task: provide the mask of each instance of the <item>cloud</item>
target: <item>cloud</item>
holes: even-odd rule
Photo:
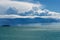
[[[42,9],[42,5],[43,6],[42,4],[37,4],[26,2],[19,2],[17,1],[5,0],[6,1],[2,0],[3,1],[0,0],[0,18],[37,18],[35,17],[44,18],[51,18],[60,19],[60,13],[51,11],[47,9],[43,9],[45,8]],[[18,12],[17,14],[13,14],[7,15],[6,12],[9,8],[9,7],[14,8],[16,8]],[[25,12],[30,12],[28,11],[32,11],[32,13],[29,13],[29,15],[26,14],[26,16],[22,16],[19,14],[22,14],[20,13],[25,14]],[[41,15],[42,13],[42,17]],[[2,16],[2,14],[3,14],[3,15]],[[43,16],[43,14],[44,14],[44,15]]]
[[[10,0],[0,0],[1,1],[12,1]]]
[[[14,15],[0,15],[0,18],[49,18],[60,19],[60,17],[58,16],[26,16]]]
[[[36,2],[37,4],[37,1],[33,0],[12,0],[14,1],[18,1],[29,2]]]
[[[54,12],[47,9],[36,8],[31,10],[34,12],[29,16],[33,15],[38,16],[42,18],[51,18],[60,19],[60,13],[58,12]],[[35,11],[35,9],[36,9],[36,10]]]
[[[32,9],[32,7],[41,7],[43,5],[39,4],[36,4],[27,2],[23,2],[11,1],[0,1],[0,5],[2,9],[4,8],[4,10],[1,11],[6,11],[9,7],[13,7],[17,9],[18,11],[18,13],[23,13],[28,11]]]
[[[0,15],[0,18],[31,18],[40,17],[38,16],[26,16],[14,15]]]

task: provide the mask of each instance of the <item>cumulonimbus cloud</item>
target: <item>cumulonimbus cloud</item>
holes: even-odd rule
[[[10,1],[0,1],[0,6],[4,7],[1,9],[5,8],[6,10],[10,7],[13,7],[17,9],[19,13],[28,11],[32,9],[32,7],[39,7],[43,5],[39,4],[35,4],[27,2],[22,2]]]
[[[27,2],[23,2],[11,1],[0,1],[0,10],[1,8],[0,13],[0,18],[33,18],[37,17],[42,18],[56,18],[60,19],[60,13],[54,12],[47,9],[42,9],[41,6],[42,8],[42,4],[36,4]],[[4,12],[10,7],[12,7],[13,9],[13,7],[17,9],[18,11],[17,15],[15,14],[11,15],[13,14],[8,15]],[[18,14],[24,13],[23,14],[26,12],[29,12],[31,9],[33,12],[33,13],[26,16],[22,16]],[[47,17],[46,15],[42,16],[37,16],[41,14],[43,13],[46,14],[47,12]],[[34,15],[36,12],[38,15]],[[35,8],[35,9],[32,8],[36,7]],[[7,15],[4,15],[5,13]],[[2,13],[3,15],[1,15]]]

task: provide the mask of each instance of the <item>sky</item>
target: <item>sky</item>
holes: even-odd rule
[[[60,0],[0,0],[0,18],[7,18],[7,17],[10,18],[11,17],[11,18],[22,18],[23,17],[23,18],[26,18],[26,16],[20,16],[21,13],[23,13],[24,14],[25,12],[29,12],[31,9],[33,12],[32,14],[27,15],[28,18],[35,18],[35,17],[41,17],[33,14],[36,14],[36,11],[39,16],[41,13],[47,13],[48,12],[48,14],[47,14],[48,16],[42,16],[42,18],[59,18],[60,19]],[[9,9],[9,7],[16,8],[18,10],[18,13],[17,14],[10,14],[10,15],[7,15],[5,12]],[[33,9],[35,7],[35,9]],[[35,10],[36,9],[36,10]],[[34,15],[34,16],[33,15]],[[49,16],[50,15],[50,16]]]
[[[45,7],[46,8],[52,11],[60,12],[60,0],[18,0],[20,1],[26,1],[38,3],[38,2],[44,5]],[[17,0],[16,0],[16,1],[17,1]]]
[[[51,10],[52,11],[60,12],[60,0],[39,0],[40,3],[45,5],[47,9]]]
[[[28,18],[33,19],[37,17],[40,18],[44,18],[42,19],[49,18],[47,19],[52,18],[55,20],[57,19],[57,21],[60,20],[60,0],[0,0],[0,18],[10,18],[14,19],[19,18]],[[4,23],[2,21],[6,22],[7,20],[6,21],[4,20],[0,20],[0,23]],[[48,21],[49,23],[49,20],[45,20]],[[14,20],[13,23],[15,23]],[[26,16],[23,16],[24,15]],[[8,20],[8,21],[9,21],[10,20]],[[20,21],[20,20],[19,19],[19,21]],[[28,19],[28,21],[29,21],[29,20]],[[50,21],[51,21],[51,20],[50,19]],[[11,22],[12,24],[12,21]],[[16,20],[16,22],[17,22],[17,21]],[[5,24],[6,24],[6,23],[5,22]],[[20,25],[20,24],[19,23],[19,25]]]

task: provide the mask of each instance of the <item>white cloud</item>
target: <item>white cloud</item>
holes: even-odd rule
[[[1,6],[6,9],[2,10],[2,11],[6,11],[9,7],[14,7],[19,11],[17,12],[22,13],[28,11],[32,9],[32,7],[41,7],[43,5],[39,4],[35,4],[27,2],[23,2],[11,1],[0,1],[0,6]]]
[[[0,0],[1,1],[12,1],[10,0]]]
[[[1,1],[1,0],[0,0],[0,18],[35,18],[35,17],[40,17],[40,18],[56,18],[56,19],[60,19],[60,13],[54,12],[47,9],[43,9],[41,8],[42,7],[42,4],[34,4],[34,3],[29,3],[29,2],[17,2],[17,1],[5,0],[5,1],[4,0]],[[29,15],[29,16],[27,15],[28,16],[12,15],[12,14],[11,15],[1,15],[1,14],[5,14],[5,12],[9,7],[12,7],[12,8],[14,7],[15,8],[18,10],[18,13],[25,13],[25,12],[29,12],[31,9],[35,13],[32,13],[32,15]],[[37,16],[40,15],[41,13],[47,13],[48,16]],[[34,15],[37,12],[38,15]],[[35,9],[33,9],[35,7]],[[34,15],[34,16],[33,15]],[[49,16],[50,15],[50,16]]]
[[[38,16],[26,16],[14,15],[0,15],[0,18],[31,18],[40,17]]]
[[[37,18],[35,17],[42,18],[49,18],[60,19],[60,16],[26,16],[14,15],[0,15],[0,18]]]
[[[53,18],[60,19],[60,13],[51,11],[47,9],[43,9],[37,8],[39,9],[35,11],[36,10],[32,10],[34,11],[34,14],[35,12],[39,15],[42,13],[47,14],[47,16],[45,15],[46,16],[41,16],[39,17],[46,18]]]

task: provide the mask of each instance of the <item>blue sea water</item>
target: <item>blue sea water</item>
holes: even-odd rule
[[[29,27],[31,28],[27,27],[0,27],[0,40],[60,40],[60,30],[50,29],[44,29],[33,27]]]

